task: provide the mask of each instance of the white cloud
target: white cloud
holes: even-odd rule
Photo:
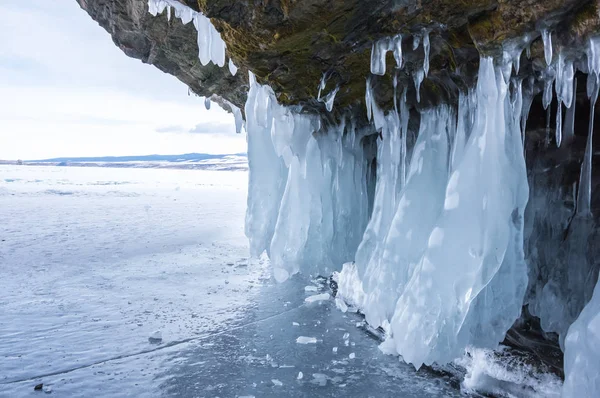
[[[109,35],[81,10],[75,1],[5,0],[0,5],[0,159],[29,159],[62,156],[88,156],[194,152],[223,153],[245,152],[245,135],[235,135],[233,117],[216,106],[209,111],[205,110],[201,99],[187,95],[187,88],[175,78],[137,60],[129,58],[114,46]],[[181,131],[162,131],[167,127],[181,127]]]

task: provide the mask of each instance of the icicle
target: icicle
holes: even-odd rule
[[[228,64],[229,70],[232,76],[235,76],[237,72],[238,68],[237,67],[233,62],[231,58],[230,57]]]
[[[513,59],[513,64],[515,72],[515,74],[519,75],[520,65],[520,61],[522,54],[523,49],[521,48],[515,51]]]
[[[413,45],[412,47],[413,51],[417,49],[419,46],[421,38],[419,35],[420,34],[414,34],[413,37]]]
[[[559,147],[561,146],[562,138],[562,106],[563,106],[561,101],[558,101],[557,106],[556,119],[555,134],[556,146]]]
[[[577,79],[573,79],[573,96],[570,107],[568,107],[565,118],[564,137],[565,139],[570,140],[574,137],[574,127],[575,115],[576,101],[577,83]]]
[[[401,156],[400,167],[400,187],[403,189],[406,185],[406,174],[407,152],[407,145],[408,125],[410,114],[408,106],[406,101],[407,93],[407,88],[405,87],[402,93],[400,105],[400,115],[399,113],[400,121]]]
[[[321,98],[321,94],[322,90],[324,90],[326,86],[326,73],[324,73],[320,81],[318,88],[318,93],[317,100],[319,101]]]
[[[541,33],[544,47],[544,55],[546,63],[549,66],[552,62],[552,47],[551,32],[546,29],[543,29]]]
[[[547,110],[553,98],[553,91],[552,91],[554,80],[548,77],[544,83],[544,89],[542,101],[543,106],[544,110]]]
[[[424,57],[423,66],[424,76],[427,77],[429,69],[430,49],[430,42],[429,31],[424,29],[423,32],[423,43]]]
[[[593,144],[593,134],[595,111],[595,106],[598,95],[598,79],[591,69],[588,78],[588,82],[590,79],[593,83],[588,83],[588,87],[593,86],[590,94],[588,94],[590,98],[590,114],[588,135],[583,162],[581,168],[577,201],[577,215],[583,217],[591,217],[591,188],[592,166]]]
[[[398,35],[394,36],[392,40],[393,53],[397,68],[400,69],[403,67],[402,43],[402,35],[398,34]]]
[[[332,111],[334,102],[336,95],[339,90],[339,86],[336,86],[336,88],[328,94],[325,98],[325,102],[327,111],[330,112]]]
[[[205,108],[208,110],[210,110],[211,105],[211,101],[209,96],[205,97],[204,102]]]
[[[373,43],[371,57],[371,73],[377,75],[385,75],[386,69],[386,57],[387,53],[390,49],[390,39],[386,38],[376,41],[378,42]]]
[[[171,19],[171,6],[167,5],[167,20],[170,21]]]
[[[424,72],[421,68],[420,70],[417,70],[414,74],[414,81],[416,93],[416,96],[417,102],[420,102],[420,88],[424,78]]]
[[[236,133],[240,134],[244,123],[244,122],[241,110],[236,106],[232,104],[230,104],[230,106],[234,115],[236,131]]]
[[[531,106],[533,101],[534,95],[534,78],[530,77],[528,80],[528,85],[523,92],[523,106],[521,114],[521,124],[522,140],[523,146],[525,146],[526,128],[528,118]]]
[[[367,113],[367,117],[368,121],[371,121],[372,117],[372,101],[373,103],[371,84],[370,77],[368,77],[366,81],[365,100],[366,109]]]

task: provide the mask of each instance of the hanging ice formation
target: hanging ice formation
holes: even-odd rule
[[[252,76],[246,107],[250,175],[246,231],[254,255],[267,251],[272,262],[276,279],[281,281],[300,271],[310,274],[328,274],[346,261],[338,277],[338,299],[361,310],[371,326],[384,328],[387,337],[381,348],[386,352],[400,354],[406,362],[416,365],[448,362],[462,355],[467,346],[495,348],[520,314],[524,302],[540,317],[543,327],[563,334],[573,319],[553,310],[555,302],[542,294],[524,299],[529,282],[524,250],[524,212],[530,195],[524,156],[524,131],[535,91],[533,79],[517,75],[523,45],[506,51],[500,59],[481,57],[476,88],[459,95],[458,106],[443,105],[420,111],[419,132],[409,132],[409,106],[406,101],[406,87],[398,87],[397,76],[393,75],[394,107],[386,111],[378,106],[369,76],[365,93],[366,115],[371,124],[363,132],[349,119],[339,125],[323,125],[319,116],[301,113],[299,108],[280,106],[270,88],[258,84]],[[557,147],[572,139],[575,107],[575,70],[588,73],[588,92],[592,105],[588,142],[577,192],[577,215],[590,217],[593,111],[600,84],[600,40],[592,39],[588,46],[586,66],[558,50],[552,57],[551,34],[543,31],[547,68],[541,77],[544,81],[543,105],[548,109],[555,93],[559,106],[555,139]],[[594,297],[572,326],[566,340],[566,371],[565,396],[577,396],[576,391],[600,393],[590,380],[600,367],[590,348],[600,344],[588,325],[600,330],[599,286]],[[393,52],[397,70],[404,67],[401,35],[374,42],[371,57],[371,74],[385,75],[387,51]],[[429,33],[425,31],[413,37],[413,49],[423,45],[424,63],[412,70],[416,93],[429,70]],[[362,138],[377,132],[376,173],[371,173],[369,157]],[[376,174],[374,193],[370,200],[369,178]],[[565,124],[562,119],[562,104],[567,109]],[[416,141],[408,145],[408,137],[416,133]],[[325,88],[325,77],[321,82],[319,93]],[[576,377],[588,377],[583,384]]]
[[[520,82],[514,81],[510,84],[490,58],[482,58],[476,94],[460,97],[457,124],[455,114],[446,105],[422,113],[420,131],[413,152],[406,184],[394,197],[386,193],[394,188],[385,164],[381,164],[373,212],[354,264],[345,264],[339,279],[339,294],[362,310],[373,327],[383,326],[389,334],[385,347],[401,354],[405,360],[419,367],[424,363],[447,362],[459,356],[467,345],[496,346],[519,315],[527,282],[527,270],[524,262],[522,242],[523,214],[528,192],[520,126],[521,103]]]
[[[250,74],[250,89],[245,108],[248,137],[249,181],[248,207],[246,219],[246,233],[250,240],[251,252],[256,255],[266,250],[270,257],[276,279],[282,281],[302,269],[305,273],[320,274],[332,273],[341,263],[352,259],[367,222],[368,199],[365,177],[368,166],[361,142],[361,132],[352,123],[326,127],[321,125],[319,117],[299,113],[296,109],[282,106],[277,103],[273,91],[267,86],[261,86]]]
[[[167,16],[170,20],[172,8],[175,12],[175,16],[181,19],[182,23],[186,24],[192,21],[198,33],[197,40],[199,52],[199,58],[202,65],[206,65],[211,61],[222,68],[225,64],[225,58],[226,46],[219,33],[212,24],[209,19],[200,12],[197,12],[176,0],[148,0],[148,8],[151,15],[156,16],[167,9]],[[232,75],[236,74],[237,68],[230,59],[229,62],[229,69]]]

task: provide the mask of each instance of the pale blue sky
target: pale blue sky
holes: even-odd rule
[[[204,108],[203,99],[188,95],[187,87],[175,78],[137,60],[129,58],[114,45],[109,34],[87,15],[74,0],[1,0],[0,5],[0,159],[35,159],[62,156],[136,155],[157,153],[174,154],[190,152],[231,153],[246,152],[245,134],[235,134],[233,117],[214,104],[209,112]]]

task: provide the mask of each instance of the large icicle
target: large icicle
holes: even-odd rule
[[[453,116],[449,108],[443,106],[438,108],[422,113],[420,132],[412,153],[412,158],[406,185],[393,205],[380,209],[374,208],[372,217],[356,257],[356,263],[360,277],[363,281],[364,301],[359,305],[366,315],[369,323],[374,326],[380,326],[391,320],[396,302],[425,248],[428,236],[443,205],[443,192],[448,176],[448,128]],[[377,187],[387,187],[388,191],[394,189],[394,181],[389,181],[389,171],[382,178],[378,178]],[[369,241],[375,243],[368,258],[361,259],[360,255]],[[394,171],[397,166],[392,162],[386,162],[384,157],[382,167]],[[385,190],[381,189],[376,193],[385,195]],[[385,142],[380,146],[385,148]]]
[[[250,89],[245,107],[248,148],[249,176],[249,185],[245,228],[246,234],[250,241],[250,249],[252,254],[257,256],[269,248],[274,231],[280,204],[287,177],[284,163],[275,152],[271,138],[272,119],[271,114],[271,102],[274,97],[270,88],[257,84],[254,75],[250,72]]]
[[[523,213],[528,195],[526,174],[519,126],[513,123],[512,109],[506,95],[507,87],[500,72],[495,73],[492,59],[481,58],[478,82],[476,121],[462,160],[452,175],[446,189],[444,209],[430,235],[426,249],[397,305],[391,324],[391,331],[397,352],[408,362],[418,367],[435,361],[447,362],[459,356],[468,344],[494,347],[519,315],[527,280],[527,271],[523,256],[522,241]]]
[[[581,170],[577,200],[577,215],[585,217],[591,216],[591,189],[592,167],[593,143],[593,135],[595,111],[595,107],[600,86],[600,38],[591,38],[589,44],[587,54],[588,62],[587,93],[590,100],[590,112],[588,136]]]
[[[175,11],[175,16],[181,19],[182,23],[186,24],[193,21],[198,33],[197,41],[199,50],[199,58],[202,65],[206,65],[211,61],[222,68],[225,64],[225,58],[226,46],[219,33],[212,24],[209,19],[200,12],[197,12],[176,0],[148,0],[148,8],[151,15],[156,16],[164,11],[166,7],[169,20],[172,7]],[[230,64],[230,70],[233,75],[237,69]]]

